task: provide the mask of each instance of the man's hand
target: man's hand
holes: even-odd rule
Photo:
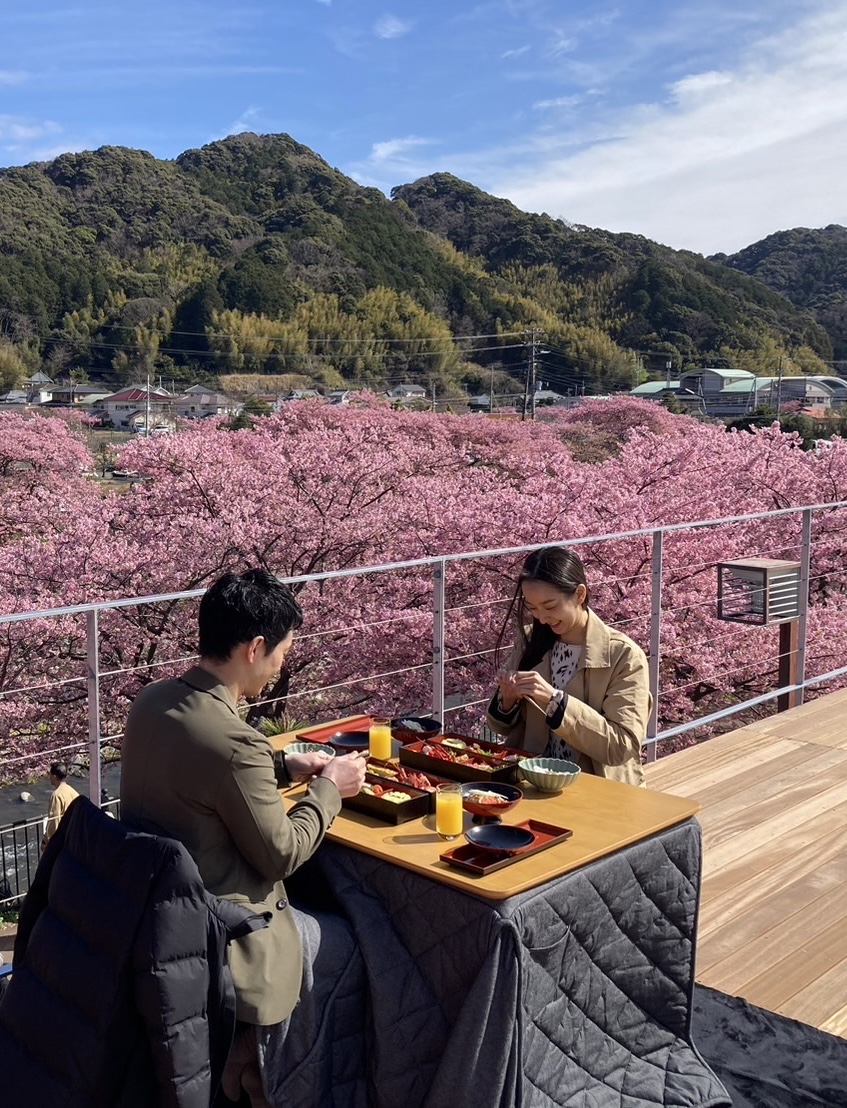
[[[285,767],[287,775],[292,782],[305,782],[320,774],[323,769],[334,759],[330,753],[319,752],[302,754],[285,754]]]
[[[360,790],[364,781],[368,755],[367,751],[356,752],[332,758],[320,773],[321,777],[331,780],[336,786],[342,798],[356,795]]]

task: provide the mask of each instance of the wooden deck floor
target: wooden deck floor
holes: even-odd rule
[[[700,800],[704,847],[704,864],[697,964],[697,981],[827,1031],[847,1038],[847,689],[716,738],[647,766],[648,786]]]

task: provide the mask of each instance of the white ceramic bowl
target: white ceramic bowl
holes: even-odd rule
[[[580,773],[580,767],[575,763],[567,760],[538,757],[521,760],[518,764],[521,776],[541,791],[553,793],[558,792],[574,782]]]
[[[301,741],[288,744],[284,749],[286,754],[300,754],[325,753],[331,756],[335,756],[336,750],[327,743],[322,743]]]

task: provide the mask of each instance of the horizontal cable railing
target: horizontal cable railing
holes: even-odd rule
[[[384,712],[388,705],[460,719],[462,726],[484,727],[484,711],[495,685],[496,642],[505,611],[512,602],[518,560],[550,542],[499,547],[282,578],[294,586],[303,586],[312,625],[296,638],[305,661],[283,696],[266,697],[251,704],[251,712],[301,720],[350,714],[344,708]],[[646,743],[651,758],[659,743],[715,729],[740,712],[767,711],[776,700],[844,678],[847,665],[810,675],[804,671],[807,654],[806,610],[801,615],[798,679],[779,688],[764,688],[781,662],[773,641],[748,635],[763,628],[754,624],[715,625],[716,563],[695,546],[696,562],[679,555],[692,534],[727,529],[726,560],[748,557],[788,558],[805,564],[805,585],[826,595],[843,590],[846,570],[841,563],[826,572],[811,562],[817,540],[832,543],[830,515],[847,510],[847,500],[559,540],[579,553],[587,548],[589,581],[603,611],[618,614],[607,621],[636,637],[648,655],[655,708]],[[103,747],[119,749],[126,711],[134,693],[149,679],[193,665],[192,634],[174,629],[187,614],[180,604],[200,599],[205,589],[190,590],[0,615],[0,624],[25,637],[27,623],[38,624],[40,634],[49,621],[79,617],[62,628],[73,649],[49,662],[41,680],[18,666],[18,680],[0,688],[0,707],[19,706],[12,745],[0,759],[0,770],[8,778],[25,767],[43,772],[51,758],[72,755],[76,764],[88,761],[90,795],[98,803]],[[736,696],[731,704],[685,695],[711,681],[728,686],[755,683],[756,696]],[[718,668],[689,672],[689,663],[719,643],[725,648]],[[344,623],[345,583],[357,579],[355,616]],[[360,661],[354,647],[359,640],[370,643],[370,665]],[[376,582],[390,574],[398,597],[407,589],[406,603]],[[117,633],[128,635],[129,649],[115,647]],[[333,653],[346,650],[341,671]],[[336,584],[341,590],[337,608],[331,601]],[[169,604],[182,615],[174,617],[160,606]],[[836,560],[827,546],[823,564]],[[67,742],[56,729],[68,726]],[[743,651],[757,650],[754,663]]]

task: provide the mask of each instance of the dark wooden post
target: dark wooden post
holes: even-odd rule
[[[798,675],[797,667],[799,634],[799,620],[789,620],[779,624],[779,654],[778,687],[796,684]],[[777,696],[777,711],[782,712],[798,705],[798,695],[795,691]]]

